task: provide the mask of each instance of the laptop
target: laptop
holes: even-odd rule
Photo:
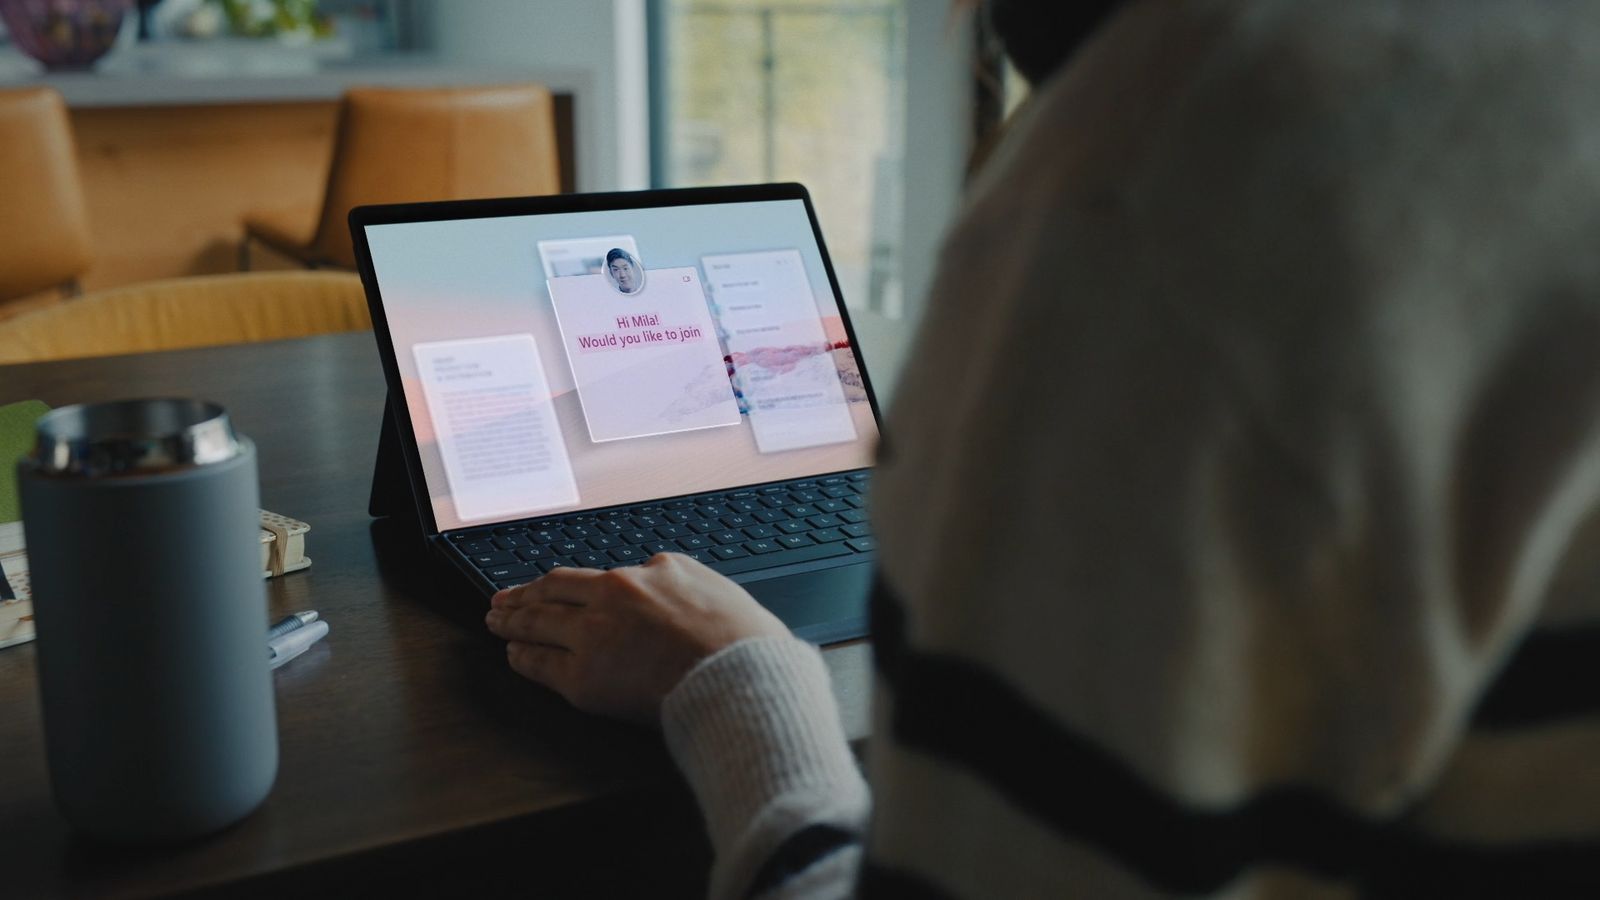
[[[881,417],[808,193],[798,184],[767,185],[358,207],[348,217],[389,391],[389,420],[426,541],[482,597],[566,566],[606,569],[638,565],[660,552],[683,553],[740,583],[802,638],[825,644],[866,634],[865,602],[876,546],[865,514]]]

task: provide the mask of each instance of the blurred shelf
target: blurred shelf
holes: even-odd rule
[[[347,87],[358,85],[409,87],[465,85],[536,81],[556,92],[582,93],[593,76],[584,72],[537,67],[473,67],[442,61],[428,54],[407,52],[352,56],[348,46],[336,40],[296,46],[268,41],[218,39],[206,41],[169,41],[117,48],[90,72],[48,72],[12,47],[0,48],[0,88],[45,85],[60,91],[70,107],[176,106],[333,100]]]

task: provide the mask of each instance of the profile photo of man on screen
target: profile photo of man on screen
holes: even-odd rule
[[[620,248],[613,248],[606,254],[606,272],[617,291],[624,294],[632,294],[642,289],[644,279],[642,267],[630,253]]]

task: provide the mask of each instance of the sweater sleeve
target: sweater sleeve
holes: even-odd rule
[[[820,652],[803,641],[788,637],[743,640],[701,661],[666,698],[661,715],[668,749],[685,776],[704,815],[715,856],[711,882],[711,897],[780,896],[842,896],[850,891],[869,805],[868,791],[848,747]]]

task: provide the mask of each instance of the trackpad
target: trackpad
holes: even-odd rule
[[[867,636],[867,601],[871,580],[872,567],[869,562],[745,583],[741,585],[789,627],[798,637],[817,644],[826,644]]]

